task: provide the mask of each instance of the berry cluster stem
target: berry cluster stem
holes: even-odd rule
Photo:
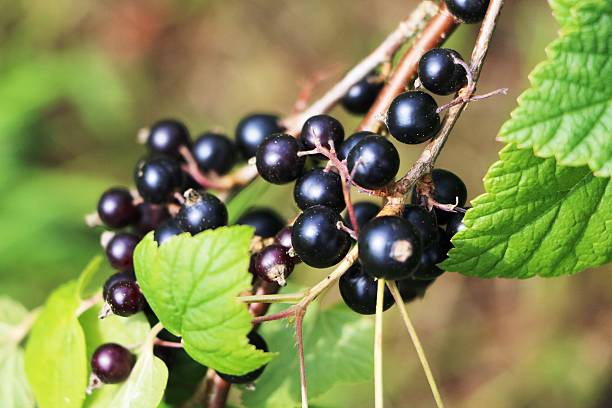
[[[382,345],[383,341],[383,304],[385,284],[385,279],[378,279],[377,284],[376,309],[375,320],[374,353],[375,404],[375,408],[383,408],[384,404],[383,394],[383,349]]]

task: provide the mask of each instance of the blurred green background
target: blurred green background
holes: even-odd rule
[[[30,307],[40,304],[54,287],[77,274],[86,261],[99,251],[98,232],[86,229],[82,216],[94,209],[99,194],[111,184],[130,185],[133,164],[145,151],[134,141],[138,129],[161,117],[174,116],[185,120],[195,134],[215,126],[232,134],[235,124],[245,113],[262,110],[289,113],[303,80],[336,65],[347,70],[373,48],[414,7],[416,1],[336,0],[252,0],[248,1],[92,0],[0,0],[0,259],[0,293],[10,295]],[[612,284],[610,267],[572,277],[523,281],[479,280],[448,273],[432,287],[425,299],[410,307],[448,407],[612,407]],[[510,95],[472,104],[461,118],[438,164],[463,176],[472,198],[482,192],[482,178],[502,145],[494,140],[497,131],[515,105],[515,98],[528,86],[527,75],[537,62],[545,59],[544,46],[556,36],[557,27],[545,1],[516,0],[507,2],[479,85],[482,91],[509,86]],[[385,390],[388,407],[428,407],[433,405],[423,374],[395,309],[385,314]],[[327,398],[332,406],[371,407],[372,386],[345,386]],[[464,25],[447,43],[468,57],[478,28]],[[275,187],[259,204],[287,203],[288,189]],[[421,147],[401,147],[404,169],[417,157]],[[335,110],[347,129],[353,129],[360,119]],[[326,272],[303,271],[300,281],[314,282]],[[286,217],[296,212],[294,207],[278,208]],[[332,301],[338,296],[331,292],[325,300]]]

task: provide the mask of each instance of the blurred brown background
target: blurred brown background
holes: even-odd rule
[[[0,292],[14,297],[30,306],[39,305],[54,286],[73,276],[98,249],[97,234],[84,228],[82,216],[94,208],[98,195],[106,186],[131,183],[132,166],[143,151],[134,140],[138,129],[161,117],[174,116],[185,120],[195,134],[216,126],[230,133],[243,114],[254,111],[290,112],[302,81],[320,71],[339,65],[338,77],[376,46],[413,8],[416,1],[334,0],[169,1],[0,0],[0,236]],[[410,307],[448,407],[612,407],[612,288],[610,267],[572,277],[522,281],[480,280],[447,273],[431,289],[425,299]],[[494,140],[497,131],[515,105],[515,99],[528,85],[527,76],[536,63],[545,58],[544,47],[556,36],[557,26],[545,1],[508,0],[480,81],[481,92],[509,86],[510,95],[472,104],[461,118],[438,164],[454,171],[466,181],[472,198],[483,192],[482,178],[502,145]],[[385,389],[388,407],[429,407],[433,405],[424,376],[395,309],[386,314]],[[372,385],[344,386],[322,400],[321,406],[371,407]],[[464,25],[446,44],[469,56],[477,27]],[[287,189],[274,187],[260,204],[286,202]],[[403,169],[420,153],[421,146],[402,146]],[[338,109],[334,112],[350,131],[360,121]],[[325,272],[304,271],[300,280],[306,283],[320,279]],[[296,208],[279,208],[288,217]]]

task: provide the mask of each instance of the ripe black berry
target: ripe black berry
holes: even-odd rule
[[[194,143],[192,149],[193,156],[200,168],[205,171],[213,171],[220,175],[224,175],[230,171],[238,159],[238,153],[237,148],[233,142],[226,136],[218,133],[207,132],[200,136]]]
[[[340,293],[346,305],[350,307],[355,312],[366,315],[374,314],[376,310],[377,282],[374,278],[363,272],[360,263],[355,263],[345,272],[339,280],[339,287]],[[383,310],[387,310],[395,303],[388,287],[385,287],[383,302]]]
[[[109,287],[105,300],[108,304],[114,314],[125,317],[130,316],[142,310],[144,303],[144,297],[136,281],[132,280],[124,280],[116,283]]]
[[[366,137],[358,143],[350,152],[347,161],[348,169],[353,176],[353,180],[360,186],[369,189],[378,189],[383,187],[393,180],[399,170],[400,160],[398,150],[384,137],[376,135]]]
[[[167,119],[156,122],[151,128],[147,140],[147,146],[152,153],[156,153],[178,157],[180,156],[179,149],[180,146],[190,146],[190,139],[189,132],[184,124],[176,120]]]
[[[263,366],[253,371],[243,375],[238,376],[234,375],[225,374],[218,372],[217,373],[221,378],[228,382],[235,384],[244,384],[251,383],[257,379],[263,372],[266,366],[267,365],[263,365]],[[249,343],[256,347],[256,349],[268,352],[268,347],[264,339],[256,332],[253,331],[248,334]]]
[[[338,229],[337,224],[341,219],[338,213],[328,207],[318,205],[306,209],[296,220],[293,226],[292,236],[291,240],[295,251],[301,260],[308,265],[318,268],[324,268],[332,266],[339,262],[348,252],[350,247],[350,238],[347,233]]]
[[[235,137],[236,144],[245,161],[254,156],[255,156],[258,148],[265,139],[272,134],[281,132],[285,129],[280,125],[278,116],[267,114],[253,114],[243,118],[237,125]]]
[[[431,212],[423,207],[415,205],[405,205],[403,213],[403,217],[410,222],[413,227],[420,237],[423,245],[425,247],[433,243],[437,240],[438,232],[438,228],[435,216],[435,212]]]
[[[410,278],[405,279],[399,280],[396,283],[401,296],[404,302],[408,303],[418,298],[422,298],[424,296],[427,289],[436,279],[425,280],[421,280]]]
[[[447,223],[446,228],[446,235],[450,240],[456,233],[465,229],[465,226],[463,222],[464,217],[466,213],[459,212],[449,214]]]
[[[352,86],[348,91],[341,101],[343,106],[348,112],[359,115],[367,113],[373,103],[384,85],[384,82],[374,73],[367,76]]]
[[[389,107],[387,119],[387,126],[390,134],[400,142],[410,144],[418,144],[426,141],[432,138],[438,132],[440,125],[440,117],[436,111],[438,107],[435,101],[429,94],[419,91],[408,91],[397,96]]]
[[[91,367],[93,374],[95,374],[101,382],[108,384],[113,384],[123,382],[128,378],[133,366],[135,362],[135,357],[131,354],[129,350],[116,343],[107,343],[99,346],[95,351],[91,360]]]
[[[340,146],[337,150],[337,155],[340,160],[344,160],[348,158],[350,151],[362,140],[367,136],[376,135],[375,133],[368,131],[360,131],[355,133],[346,139]]]
[[[172,237],[180,234],[184,232],[180,227],[176,219],[169,219],[163,223],[155,230],[154,234],[154,238],[158,245],[162,245],[166,241]]]
[[[285,226],[286,222],[276,211],[268,208],[253,208],[244,213],[235,223],[239,225],[248,225],[255,228],[254,234],[263,238],[273,237],[277,233]]]
[[[301,210],[317,205],[324,205],[329,207],[340,213],[345,207],[341,177],[336,173],[332,171],[326,171],[317,168],[307,172],[298,179],[295,184],[293,193],[295,202]]]
[[[167,207],[163,205],[157,205],[145,202],[137,205],[138,217],[138,221],[135,226],[135,229],[140,233],[145,234],[150,231],[155,229],[170,217]]]
[[[292,247],[291,237],[292,233],[292,226],[288,226],[283,228],[276,234],[275,239],[275,243],[279,244],[287,249],[291,249]]]
[[[219,227],[227,225],[228,219],[227,209],[224,204],[214,195],[204,192],[198,192],[194,190],[188,190],[185,194],[185,201],[181,206],[176,218],[181,229],[194,235],[205,230]]]
[[[103,223],[110,228],[123,228],[135,222],[138,218],[138,213],[133,203],[133,197],[127,189],[123,188],[111,188],[103,193],[99,200],[97,208],[98,214]]]
[[[417,268],[422,252],[422,246],[420,238],[410,223],[401,217],[393,216],[384,216],[373,219],[364,226],[358,238],[359,250],[359,259],[364,271],[374,278],[380,278],[396,280],[408,277]]]
[[[439,95],[448,95],[458,91],[467,84],[467,78],[465,69],[454,61],[454,58],[462,59],[459,53],[450,49],[440,48],[436,48],[429,51],[422,56],[419,62],[418,69],[419,78],[423,86],[428,90]]]
[[[282,286],[286,285],[286,279],[293,270],[294,266],[293,259],[289,256],[287,248],[284,247],[278,244],[273,244],[264,248],[256,257],[253,265],[255,273],[261,278],[270,282],[275,282]]]
[[[120,282],[129,281],[134,281],[135,279],[133,273],[129,272],[117,272],[109,277],[105,282],[103,286],[103,299],[106,299],[110,288],[115,284]]]
[[[366,223],[372,219],[380,212],[381,208],[380,206],[374,203],[365,201],[367,202],[359,202],[354,204],[353,207],[355,212],[355,216],[359,229],[363,228]],[[344,219],[345,219],[345,223],[348,227],[352,229],[354,228],[351,221],[347,213]]]
[[[177,161],[171,158],[165,157],[156,157],[156,158],[141,160],[137,165],[134,176],[136,186],[140,195],[145,201],[156,204],[162,204],[172,199],[173,194],[183,183],[183,174]]]
[[[133,267],[133,253],[135,248],[140,240],[138,236],[128,233],[116,233],[107,244],[105,250],[109,262],[114,268],[125,271],[130,271]]]
[[[256,164],[258,172],[264,179],[273,184],[285,184],[295,180],[302,174],[306,157],[299,157],[298,153],[301,149],[301,143],[290,135],[282,134],[276,134],[267,138],[258,148],[256,154]]]
[[[444,0],[450,12],[457,18],[463,22],[468,24],[475,23],[482,21],[486,13],[489,4],[489,0]]]
[[[345,135],[343,126],[338,120],[328,115],[317,115],[308,119],[303,126],[300,137],[305,150],[311,150],[315,148],[318,141],[325,148],[330,149],[330,140],[333,141],[334,147],[337,148],[341,145]],[[315,157],[325,158],[322,154]]]
[[[467,199],[467,188],[461,179],[453,173],[444,169],[434,169],[431,174],[434,189],[432,198],[439,203],[444,204],[456,204],[460,207],[464,206]],[[449,218],[452,213],[436,208],[435,210],[437,219],[439,224],[443,225],[447,223]],[[413,204],[420,203],[420,199],[413,188],[412,200]]]
[[[417,280],[432,280],[441,275],[444,271],[439,267],[437,265],[445,260],[448,256],[447,254],[451,247],[450,239],[446,236],[445,231],[439,228],[434,242],[424,249],[420,260],[419,265],[411,277]]]

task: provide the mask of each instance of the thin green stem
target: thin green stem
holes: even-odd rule
[[[379,279],[377,285],[376,311],[375,320],[374,356],[375,398],[375,408],[383,408],[384,403],[383,394],[383,368],[382,355],[383,351],[382,348],[383,326],[383,304],[385,283],[385,279]]]

